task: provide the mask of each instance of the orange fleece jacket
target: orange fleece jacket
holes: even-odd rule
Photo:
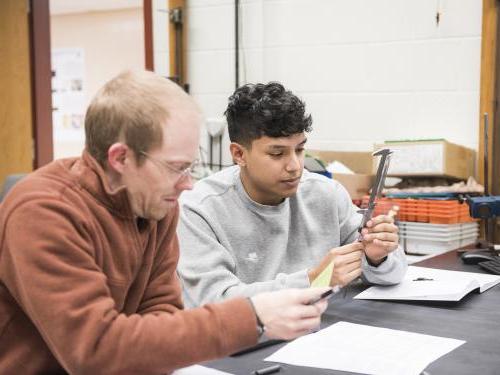
[[[179,254],[176,232],[178,209],[159,222],[140,220],[133,217],[125,189],[111,192],[102,169],[90,155],[85,152],[81,158],[58,160],[36,171],[18,183],[0,206],[0,374],[70,373],[75,374],[165,374],[177,368],[227,355],[257,342],[256,318],[249,302],[241,298],[190,310],[183,310],[179,283],[175,272]]]

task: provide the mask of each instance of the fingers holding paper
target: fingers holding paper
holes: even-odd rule
[[[309,278],[311,282],[311,286],[345,286],[361,274],[361,261],[364,248],[364,244],[360,242],[356,242],[340,247],[331,249],[317,267],[313,268],[308,272]]]
[[[331,279],[330,286],[344,286],[348,284],[355,279],[361,275],[361,259],[363,254],[362,250],[357,250],[353,252],[348,254],[347,254],[336,262],[334,262],[334,266]]]

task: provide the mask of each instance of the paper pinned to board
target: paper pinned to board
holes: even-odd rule
[[[334,265],[333,260],[313,281],[311,284],[311,287],[326,287],[330,286],[330,283],[333,272]]]

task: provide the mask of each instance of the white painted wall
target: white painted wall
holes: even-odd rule
[[[304,99],[314,121],[308,147],[339,150],[371,150],[373,143],[392,139],[442,138],[474,148],[478,146],[480,60],[482,4],[481,0],[241,0],[241,83],[280,81]],[[189,0],[188,5],[188,79],[193,94],[208,117],[222,116],[228,97],[234,89],[234,0]],[[225,163],[231,163],[224,139]],[[436,25],[436,14],[440,11],[440,24]]]
[[[86,107],[97,91],[104,83],[125,69],[144,69],[145,65],[144,58],[144,27],[142,6],[133,8],[81,12],[77,9],[75,13],[56,13],[51,15],[51,48],[71,48],[75,47],[84,49],[85,63],[85,75],[84,88],[86,95]],[[54,158],[80,155],[84,147],[84,133],[82,128],[81,136],[71,140],[64,140],[54,139]]]

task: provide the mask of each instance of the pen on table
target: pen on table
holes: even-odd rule
[[[433,281],[435,280],[431,278],[419,277],[415,279],[412,280],[415,281]]]
[[[254,372],[255,375],[265,375],[275,373],[280,371],[281,369],[281,365],[274,365],[268,367],[256,370]]]

